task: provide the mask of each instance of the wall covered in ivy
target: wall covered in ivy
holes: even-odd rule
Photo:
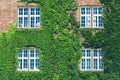
[[[0,55],[1,53],[0,60],[0,80],[62,80],[75,79],[77,80],[79,76],[78,73],[79,73],[78,68],[78,61],[80,58],[80,42],[79,37],[80,37],[77,31],[77,27],[73,26],[72,20],[70,17],[71,15],[69,14],[77,8],[77,5],[75,1],[73,0],[47,0],[38,0],[34,1],[30,0],[30,1],[27,1],[23,0],[27,3],[33,2],[37,3],[40,9],[41,22],[40,23],[42,27],[39,29],[16,29],[17,24],[12,24],[10,25],[10,29],[6,32],[5,33],[1,33],[0,38]],[[19,72],[17,71],[18,63],[18,51],[22,49],[26,49],[30,47],[36,47],[39,51],[40,53],[39,58],[40,56],[40,71],[36,72],[29,72],[31,71],[23,72]]]
[[[37,3],[40,9],[41,22],[40,23],[42,27],[39,29],[16,29],[17,24],[12,24],[11,23],[10,28],[7,32],[3,33],[0,33],[0,80],[119,80],[120,78],[120,62],[119,64],[120,58],[120,32],[119,19],[120,8],[119,1],[115,0],[107,1],[102,1],[100,2],[104,4],[104,11],[103,15],[104,25],[104,29],[94,30],[96,29],[80,29],[79,26],[79,22],[76,22],[73,13],[77,8],[77,3],[73,0],[24,0],[20,0],[28,3],[33,2]],[[102,48],[103,50],[103,57],[104,71],[100,72],[80,72],[78,66],[81,56],[81,46],[84,46],[88,48]],[[16,70],[18,66],[18,51],[22,49],[25,49],[29,47],[33,47],[33,46],[37,48],[38,49],[40,53],[39,58],[40,56],[40,71],[36,72],[29,72],[31,71],[23,72],[19,72]],[[84,36],[85,40],[81,45],[80,42],[80,38]],[[94,36],[93,32],[95,32]]]

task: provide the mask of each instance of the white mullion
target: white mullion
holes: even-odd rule
[[[24,7],[23,10],[23,21],[22,28],[24,28]]]
[[[85,70],[87,70],[87,50],[85,50]]]
[[[86,7],[85,10],[85,27],[87,28],[91,27],[90,26],[91,20],[90,20],[91,16],[91,11],[89,15],[88,13],[87,15],[87,8],[90,8],[90,12],[91,10],[92,9],[90,7]],[[90,23],[89,24],[88,26],[88,22],[86,21],[90,21]],[[89,20],[86,18],[90,17]]]
[[[24,69],[23,70],[24,66],[23,68],[24,63],[23,65],[24,62],[23,55],[24,57],[23,53],[23,49],[22,52],[22,72]]]
[[[31,28],[31,6],[29,9],[29,28]]]
[[[98,6],[97,8],[97,28],[99,28],[99,14],[98,16],[99,12],[98,14],[99,10],[98,12]]]
[[[30,72],[30,50],[28,50],[29,54],[28,57],[29,61],[28,59],[29,63],[27,64],[29,64],[28,69]]]
[[[36,8],[34,8],[34,16],[35,14],[34,19],[34,28],[36,28]]]
[[[35,57],[35,53],[36,53],[34,49],[34,71],[36,69],[35,66],[35,61],[36,63]]]
[[[94,68],[94,52],[91,48],[91,53],[90,51],[91,57],[91,70],[95,69]]]
[[[99,71],[99,63],[100,65],[99,58],[99,48],[97,51],[98,56],[97,57],[98,63],[98,67],[97,65]]]

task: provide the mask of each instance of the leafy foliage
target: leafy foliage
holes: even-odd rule
[[[104,25],[104,29],[94,30],[96,29],[79,29],[79,22],[76,22],[76,21],[73,15],[73,11],[77,8],[77,3],[73,0],[20,0],[23,2],[29,3],[33,2],[37,3],[40,8],[41,12],[40,17],[41,15],[41,21],[40,23],[42,27],[41,29],[16,29],[16,25],[14,24],[11,25],[9,30],[5,33],[0,33],[0,52],[1,56],[0,57],[0,80],[104,80],[119,80],[120,76],[120,62],[119,64],[120,58],[120,37],[120,31],[119,33],[120,27],[120,22],[119,24],[120,15],[119,17],[120,9],[119,0],[113,0],[109,1],[101,0],[101,3],[105,4],[104,5],[104,11],[103,15]],[[103,53],[104,72],[80,72],[78,69],[78,62],[80,58],[81,60],[81,52],[80,37],[82,37],[85,39],[83,43],[82,42],[82,46],[86,47],[95,48],[102,48],[104,52]],[[18,51],[25,48],[31,47],[32,46],[33,46],[37,48],[40,52],[40,71],[38,72],[29,72],[31,71],[23,72],[19,72],[16,70],[18,65],[17,54],[18,56]]]
[[[68,24],[69,22],[71,25],[72,20],[68,14],[69,10],[71,12],[75,10],[77,7],[76,1],[72,0],[33,0],[22,0],[27,3],[33,2],[37,3],[40,8],[41,14],[40,13],[41,19],[41,24],[42,28],[38,29],[16,29],[16,25],[12,24],[8,32],[4,33],[1,33],[0,40],[0,55],[1,53],[0,60],[0,79],[3,80],[63,80],[63,79],[67,80],[69,79],[78,80],[79,78],[78,61],[80,57],[81,52],[80,51],[80,41],[79,39],[80,35],[76,34],[77,27],[73,29],[73,26]],[[40,71],[38,72],[29,72],[31,71],[23,72],[19,72],[17,71],[18,63],[17,57],[18,53],[19,50],[28,48],[29,47],[30,47],[33,46],[37,48],[40,52],[40,56],[39,54],[40,60]]]

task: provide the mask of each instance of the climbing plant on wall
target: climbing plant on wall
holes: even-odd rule
[[[18,25],[13,24],[15,25],[12,24],[9,30],[5,33],[0,33],[2,34],[0,40],[1,40],[0,47],[0,55],[1,53],[0,60],[0,79],[3,80],[61,80],[66,79],[64,80],[69,80],[71,79],[76,80],[79,78],[78,61],[80,57],[80,41],[79,39],[80,35],[76,33],[78,27],[74,25],[71,24],[72,20],[69,14],[71,14],[77,7],[76,1],[72,0],[26,0],[22,0],[22,2],[24,2],[27,4],[31,2],[35,2],[37,4],[40,9],[41,22],[40,23],[42,27],[39,29],[16,29],[16,26]],[[18,63],[18,51],[32,46],[34,46],[39,50],[40,54],[39,56],[40,58],[40,71],[36,72],[29,72],[31,71],[21,72],[17,71]]]
[[[119,64],[120,58],[120,45],[120,40],[119,35],[120,37],[119,16],[120,10],[119,1],[117,0],[105,1],[101,0],[101,1],[104,5],[103,19],[104,23],[104,29],[94,30],[96,29],[81,29],[79,28],[79,24],[80,23],[75,20],[73,12],[77,9],[77,5],[75,1],[76,0],[21,0],[21,2],[25,2],[27,4],[33,2],[37,4],[40,9],[41,22],[40,23],[42,27],[39,29],[17,29],[15,24],[10,24],[10,29],[6,32],[0,33],[0,80],[104,80],[102,79],[109,80],[119,80],[120,74],[119,69],[120,71],[120,62]],[[79,63],[78,64],[80,57],[81,59],[81,46],[93,48],[102,48],[103,50],[103,59],[104,71],[100,72],[80,72],[78,67]],[[39,58],[40,56],[40,71],[36,72],[32,72],[28,71],[26,72],[19,72],[17,71],[18,63],[18,51],[22,49],[27,49],[25,48],[30,47],[32,46],[36,47],[39,51],[40,53]],[[81,36],[85,38],[85,41],[80,46],[80,40]],[[95,32],[94,34],[92,33]]]

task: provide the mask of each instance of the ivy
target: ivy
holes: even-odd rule
[[[75,1],[73,0],[47,0],[20,0],[28,4],[32,2],[37,3],[38,7],[40,7],[40,11],[41,21],[40,23],[42,27],[39,29],[16,29],[16,25],[14,24],[11,25],[9,30],[7,32],[3,33],[1,33],[0,42],[1,40],[0,47],[0,55],[1,53],[0,60],[0,79],[3,80],[39,80],[37,79],[44,80],[64,80],[62,79],[68,80],[72,79],[74,80],[78,80],[79,78],[78,61],[80,58],[81,50],[80,52],[81,45],[80,47],[80,42],[79,37],[81,36],[75,33],[78,28],[76,27],[75,29],[75,25],[70,26],[69,24],[72,24],[70,20],[70,16],[68,12],[73,12],[77,7],[77,5]],[[17,71],[18,63],[18,51],[22,49],[26,49],[29,47],[36,47],[40,52],[40,56],[39,54],[40,60],[40,71],[36,72],[29,72],[31,71],[23,72],[19,72]]]
[[[44,80],[104,80],[102,79],[109,80],[119,80],[120,74],[120,66],[120,62],[119,64],[120,58],[120,37],[119,39],[120,34],[119,30],[120,30],[119,16],[120,10],[119,1],[117,0],[106,1],[100,0],[102,4],[104,4],[103,20],[104,22],[104,29],[98,29],[100,30],[92,29],[81,29],[79,28],[80,24],[76,20],[74,16],[74,12],[77,8],[78,7],[75,1],[76,0],[21,0],[19,1],[24,2],[28,4],[32,2],[36,3],[40,9],[41,22],[40,23],[42,27],[39,29],[16,29],[16,24],[11,24],[9,30],[6,32],[0,32],[0,55],[1,53],[0,60],[0,80],[39,80],[37,79]],[[78,66],[79,63],[81,59],[81,46],[83,46],[87,48],[102,48],[103,50],[103,59],[104,71],[100,72],[80,72]],[[23,72],[19,72],[17,71],[18,63],[18,59],[17,55],[19,50],[28,48],[29,47],[36,47],[40,52],[40,71],[36,72],[29,72],[31,71]],[[84,41],[80,40],[80,39],[84,38]],[[79,43],[82,42],[82,44]]]

